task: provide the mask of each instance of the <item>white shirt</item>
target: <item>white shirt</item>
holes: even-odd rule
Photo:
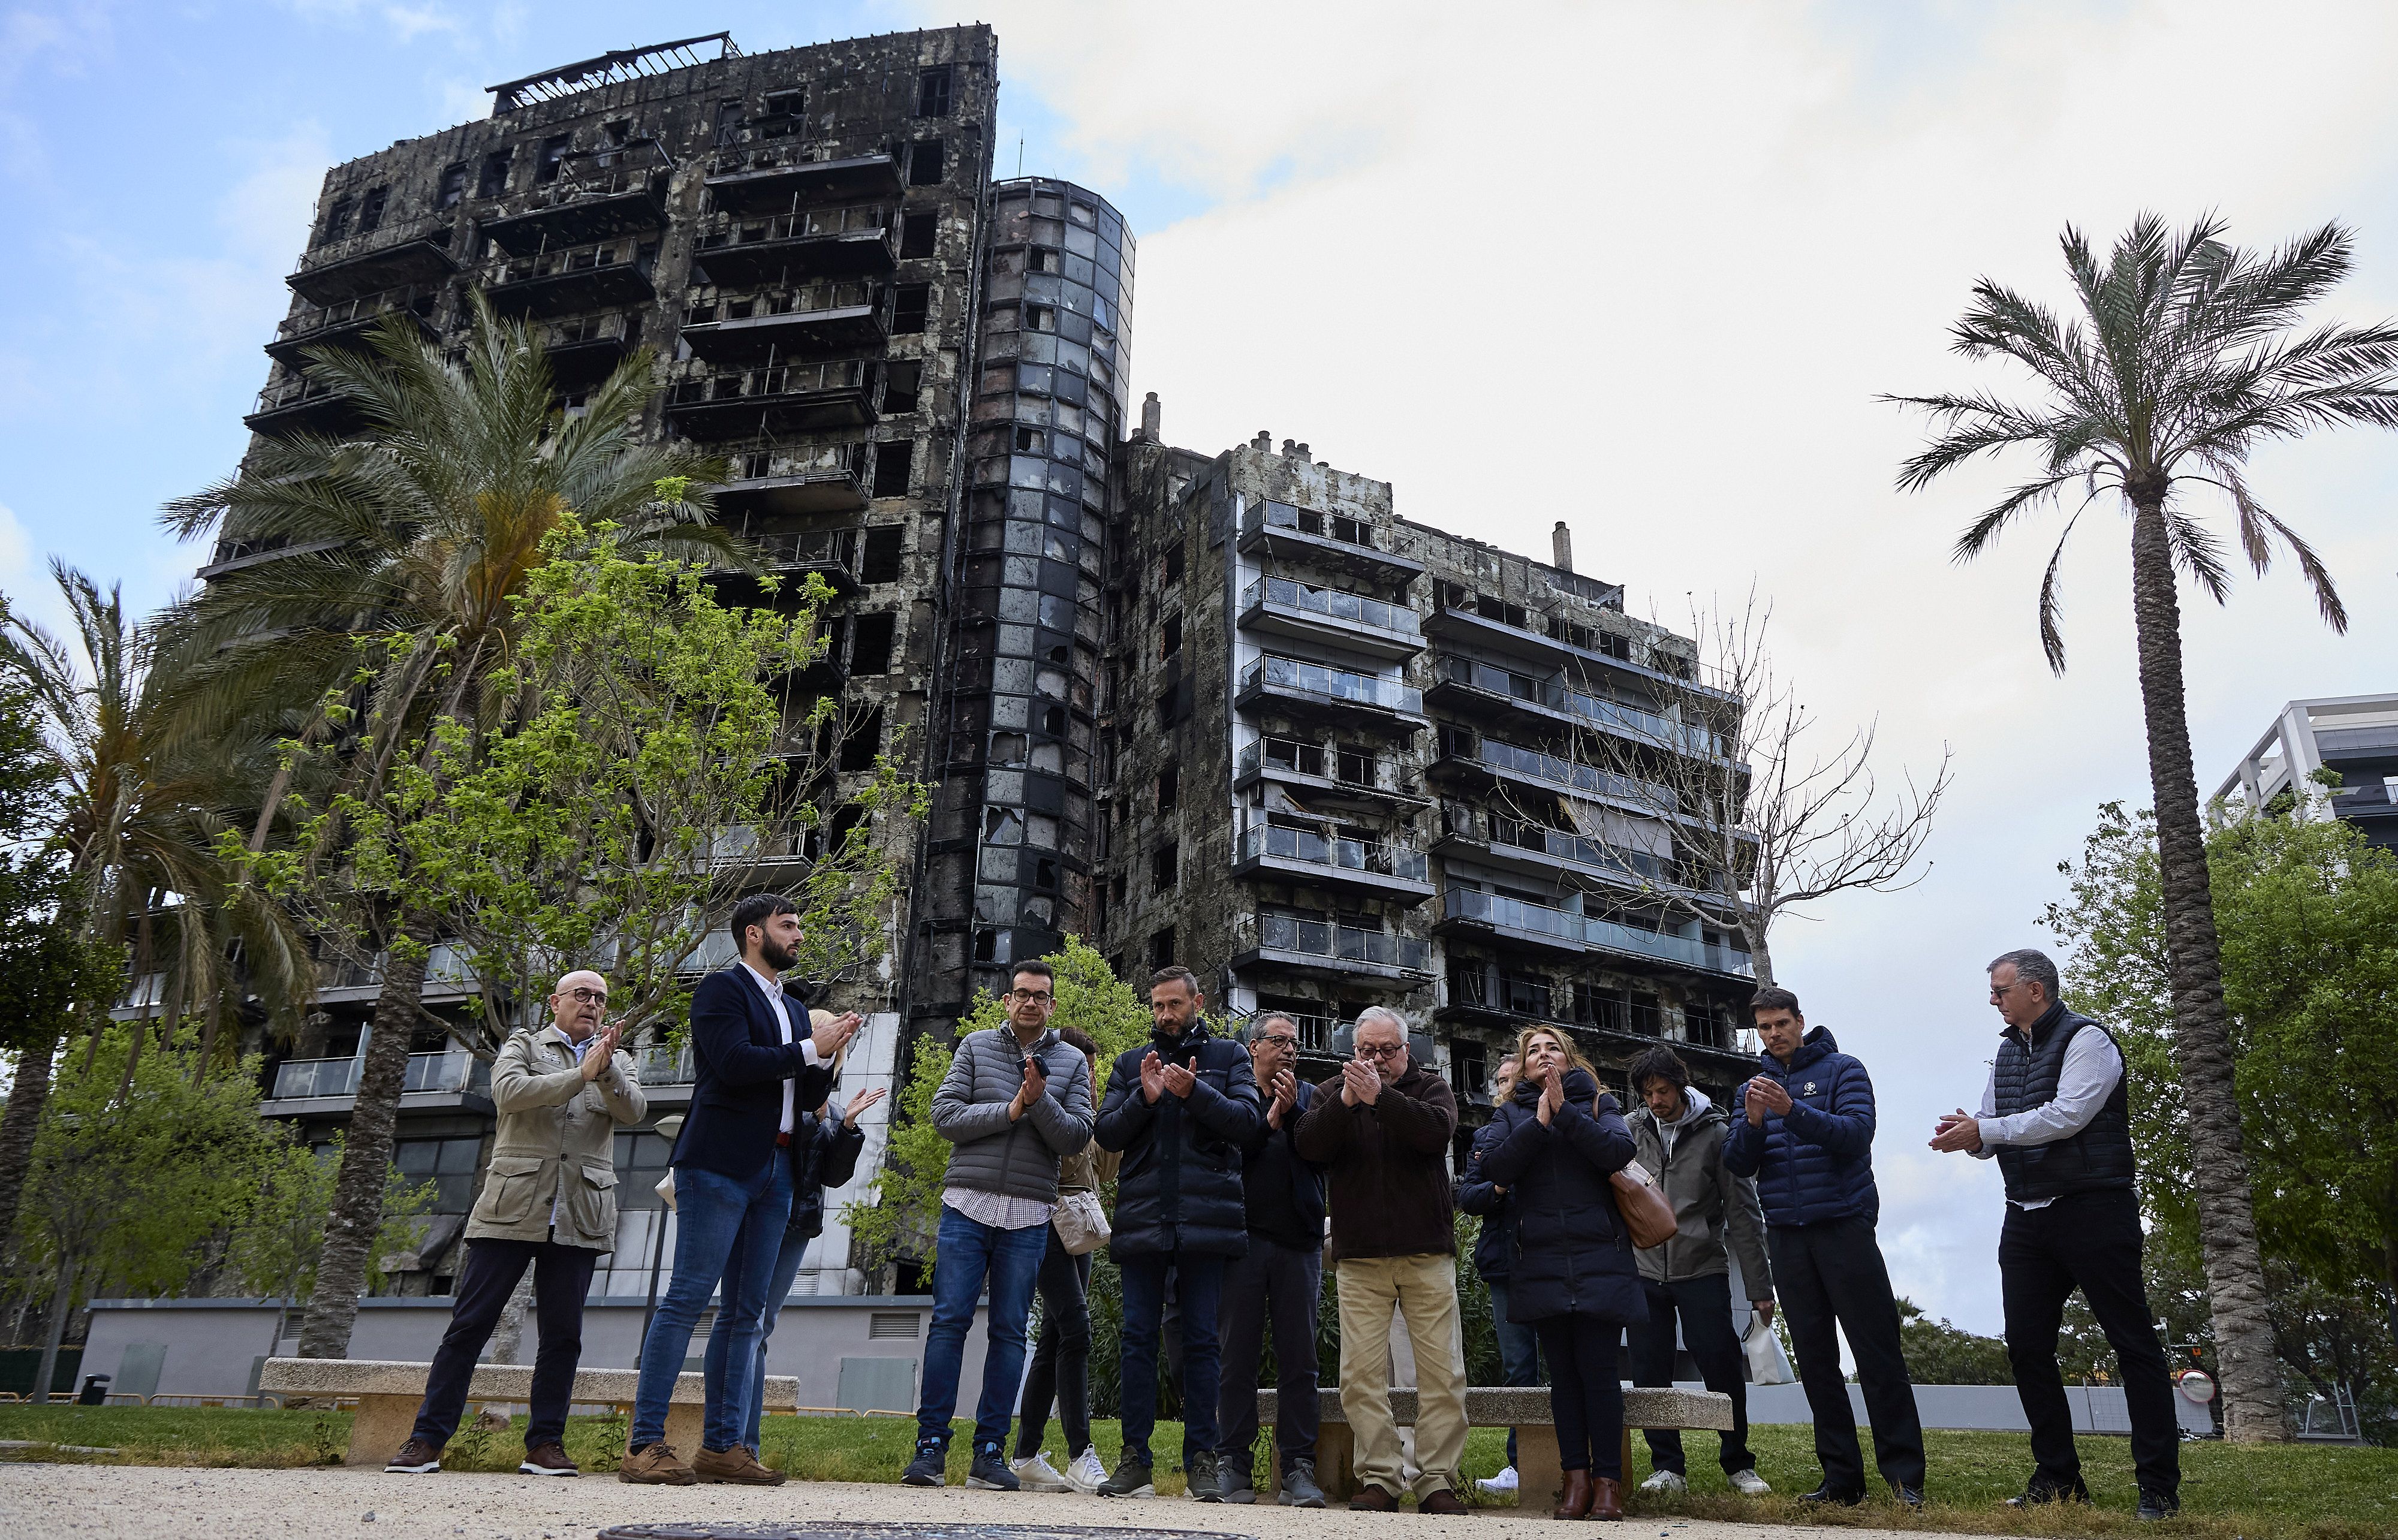
[[[1994,1062],[1976,1117],[1983,1147],[1974,1153],[1977,1158],[1993,1158],[1996,1145],[2038,1146],[2077,1135],[2094,1120],[2123,1074],[2123,1060],[2108,1033],[2096,1030],[2082,1030],[2069,1043],[2060,1068],[2057,1090],[2054,1100],[2011,1115],[1997,1114],[1996,1067]],[[2041,1209],[2055,1200],[2052,1198],[2010,1203],[2026,1210]]]
[[[787,1046],[793,1042],[793,1026],[780,980],[752,966],[744,959],[741,965],[764,993],[779,1025],[782,1043]],[[782,1083],[782,1107],[780,1131],[790,1134],[795,1128],[794,1082],[787,1077]],[[803,1062],[813,1067],[823,1062],[815,1046],[811,1035],[802,1035]]]

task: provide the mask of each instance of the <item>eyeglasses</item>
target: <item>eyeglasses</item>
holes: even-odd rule
[[[605,1005],[609,997],[606,990],[594,990],[587,987],[580,987],[565,992],[568,997],[579,1003],[589,1005]]]
[[[1369,1045],[1360,1043],[1355,1046],[1354,1052],[1358,1059],[1386,1060],[1395,1058],[1405,1053],[1405,1044]]]
[[[1295,1048],[1299,1041],[1296,1035],[1284,1033],[1266,1033],[1253,1040],[1260,1045],[1271,1045]]]
[[[1033,1004],[1048,1004],[1053,1002],[1055,997],[1053,993],[1045,992],[1011,991],[1006,998],[1019,1003]]]

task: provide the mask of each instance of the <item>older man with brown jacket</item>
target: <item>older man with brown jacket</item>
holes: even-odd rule
[[[426,1393],[411,1439],[386,1467],[391,1473],[433,1473],[462,1413],[475,1363],[527,1266],[532,1266],[539,1336],[521,1473],[546,1476],[578,1476],[561,1443],[580,1349],[583,1309],[598,1257],[613,1250],[617,1209],[613,1140],[618,1128],[640,1122],[647,1109],[630,1055],[618,1049],[618,1028],[602,1026],[610,986],[599,973],[576,970],[561,978],[549,1000],[551,1024],[513,1033],[496,1056],[490,1085],[498,1117],[494,1146],[482,1190],[465,1229],[466,1260],[457,1284],[452,1321],[432,1360]]]

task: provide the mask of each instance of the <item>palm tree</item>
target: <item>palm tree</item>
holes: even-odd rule
[[[1970,358],[2004,358],[2026,366],[2046,388],[2043,400],[2022,407],[1987,393],[1890,398],[1928,411],[1942,431],[1903,467],[1897,485],[1912,492],[1981,453],[2020,445],[2039,452],[2041,470],[1972,522],[1954,547],[1960,561],[1978,556],[2019,516],[2055,505],[2068,487],[2086,493],[2066,522],[2039,590],[2038,627],[2051,669],[2065,669],[2057,578],[2067,536],[2092,502],[2111,492],[2130,510],[2133,603],[2160,855],[2176,1059],[2189,1114],[2194,1180],[2229,1438],[2261,1441],[2284,1438],[2283,1405],[2233,1081],[2217,941],[2185,709],[2177,571],[2222,603],[2230,579],[2224,544],[2191,505],[2198,488],[2212,489],[2229,507],[2242,552],[2258,574],[2268,570],[2276,539],[2288,547],[2335,631],[2348,623],[2330,574],[2311,547],[2254,496],[2244,472],[2257,443],[2344,423],[2398,426],[2398,325],[2298,327],[2301,312],[2351,271],[2352,234],[2334,223],[2267,254],[2229,247],[2212,215],[2177,233],[2143,213],[2099,265],[2080,232],[2068,226],[2061,243],[2081,314],[2068,321],[1987,277],[1952,333],[1953,349]]]
[[[167,506],[165,525],[186,539],[219,532],[286,555],[214,583],[195,606],[197,634],[216,651],[185,685],[203,715],[236,715],[266,699],[308,709],[302,746],[338,732],[371,748],[344,761],[345,786],[370,801],[381,791],[398,746],[422,739],[435,717],[493,712],[480,689],[509,655],[526,576],[544,560],[544,542],[569,514],[626,547],[747,567],[743,545],[714,526],[706,487],[724,479],[723,462],[641,433],[656,367],[646,350],[628,358],[571,414],[561,409],[542,346],[521,323],[496,318],[475,293],[472,337],[458,363],[397,317],[376,329],[368,352],[313,348],[309,368],[350,405],[362,426],[351,433],[260,440],[236,476]],[[385,1178],[411,1038],[421,1020],[424,949],[439,933],[437,915],[379,913],[370,929],[385,955],[315,1293],[301,1331],[303,1356],[344,1357],[382,1214]],[[291,783],[289,760],[259,807],[250,847],[262,848]],[[344,711],[326,712],[328,695],[347,695]]]

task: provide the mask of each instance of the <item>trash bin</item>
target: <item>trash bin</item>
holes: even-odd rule
[[[105,1374],[92,1374],[85,1376],[81,1389],[76,1398],[76,1404],[86,1406],[104,1406],[112,1376]]]

